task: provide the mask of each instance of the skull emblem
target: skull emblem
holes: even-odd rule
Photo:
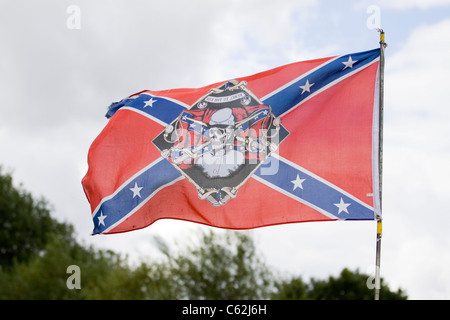
[[[199,199],[207,199],[213,206],[221,206],[231,199],[237,197],[237,191],[270,154],[276,150],[283,139],[289,134],[271,112],[270,106],[265,105],[252,93],[247,89],[245,81],[240,82],[232,80],[214,89],[213,89],[195,103],[189,109],[184,111],[158,136],[152,142],[160,149],[162,156],[172,163],[197,188]]]

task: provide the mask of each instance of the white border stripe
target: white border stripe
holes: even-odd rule
[[[269,98],[283,90],[288,87],[289,87],[303,78],[304,78],[310,74],[323,67],[344,56],[346,55],[342,55],[331,59],[324,63],[314,68],[303,74],[286,84],[282,86],[260,99],[262,101],[263,101]]]
[[[373,109],[372,139],[372,165],[373,195],[373,199],[375,210],[375,214],[381,215],[382,213],[380,201],[379,174],[380,176],[379,167],[379,154],[380,150],[379,145],[380,141],[379,136],[380,125],[379,121],[380,109],[380,94],[379,90],[380,74],[380,68],[378,68],[375,84],[374,102]]]
[[[118,188],[117,188],[115,192],[110,195],[103,198],[98,205],[94,211],[93,210],[92,217],[94,218],[103,203],[113,198],[114,197],[123,189],[130,183],[144,172],[164,159],[163,157],[160,157],[142,169],[132,176],[126,181]]]
[[[282,117],[294,110],[299,106],[310,99],[322,92],[353,75],[365,69],[371,65],[379,61],[379,57],[367,64],[353,71],[348,73],[341,77],[331,82],[325,86],[316,91],[315,91],[296,105],[288,110],[284,113],[279,116]]]
[[[336,216],[326,211],[321,208],[314,205],[301,198],[294,195],[275,185],[263,179],[256,175],[252,175],[252,178],[268,186],[273,189],[278,191],[283,194],[291,198],[308,206],[314,209],[328,217],[333,219],[337,219],[342,220],[342,218]]]
[[[141,92],[141,93],[135,96],[134,95],[128,98],[136,98],[144,94],[154,98],[159,98],[171,101],[172,102],[181,106],[186,109],[190,108],[191,106],[185,103],[170,97],[154,95],[150,93],[146,92]]]
[[[146,198],[137,206],[131,211],[109,227],[101,232],[103,235],[103,233],[107,233],[111,230],[113,229],[120,224],[129,217],[135,213],[145,204],[157,193],[162,189],[175,183],[185,178],[182,174],[181,176],[171,181],[166,184],[162,185],[158,188],[156,189]]]
[[[271,155],[275,157],[300,171],[301,171],[311,176],[315,179],[321,182],[331,188],[341,193],[356,202],[369,209],[373,211],[374,209],[373,207],[364,202],[342,189],[326,180],[322,178],[302,167],[284,158],[278,154],[273,154]]]

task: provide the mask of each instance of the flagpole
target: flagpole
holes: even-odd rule
[[[375,282],[375,294],[374,299],[379,301],[380,297],[381,282],[380,275],[381,246],[382,230],[382,218],[381,213],[382,209],[382,185],[383,153],[383,124],[384,102],[384,49],[387,45],[385,42],[385,32],[381,29],[377,29],[380,33],[380,66],[379,89],[379,202],[380,200],[379,208],[379,212],[376,217],[377,221],[376,248],[376,259]]]

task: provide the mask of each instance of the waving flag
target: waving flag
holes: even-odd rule
[[[337,220],[374,220],[379,213],[378,166],[378,82],[380,49],[369,51],[294,63],[246,77],[225,81],[200,88],[157,91],[146,90],[132,95],[110,106],[107,115],[109,122],[92,144],[88,156],[89,170],[81,182],[91,206],[95,234],[117,233],[143,228],[162,218],[180,219],[229,229],[246,229],[285,223]]]

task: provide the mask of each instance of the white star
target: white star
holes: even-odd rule
[[[140,190],[144,187],[138,187],[137,183],[135,181],[135,184],[133,188],[129,188],[133,193],[133,199],[135,196],[139,196],[141,199]]]
[[[340,214],[342,212],[346,212],[348,215],[349,213],[347,209],[347,207],[351,205],[350,203],[344,203],[343,198],[342,200],[342,196],[340,199],[340,203],[335,204],[333,204],[339,208],[338,214]]]
[[[143,102],[145,102],[145,105],[142,107],[145,108],[148,106],[152,107],[154,102],[158,101],[156,100],[154,100],[152,96],[149,100]]]
[[[305,93],[306,91],[309,92],[310,92],[310,88],[314,85],[314,83],[310,84],[309,81],[310,80],[307,80],[305,85],[299,87],[303,90],[301,94]]]
[[[346,66],[341,70],[345,70],[347,68],[352,68],[354,63],[356,63],[358,60],[353,61],[350,55],[349,58],[347,62],[341,62]]]
[[[297,188],[303,189],[302,183],[307,179],[300,179],[298,173],[296,179],[290,182],[294,184],[293,191]]]
[[[105,215],[103,215],[102,210],[100,216],[98,216],[98,225],[99,227],[101,223],[104,227],[105,225],[104,221],[107,216]]]

